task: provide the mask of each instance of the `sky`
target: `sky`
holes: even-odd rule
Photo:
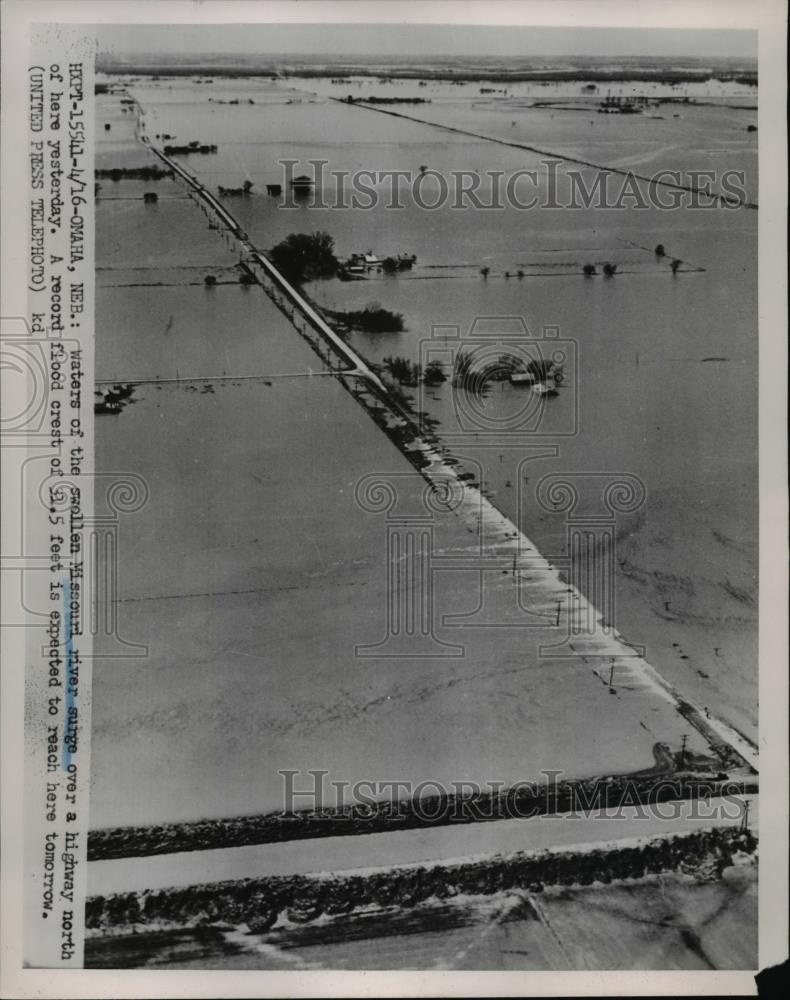
[[[384,56],[405,55],[413,58],[425,56],[604,56],[736,57],[757,59],[757,32],[725,30],[698,30],[520,27],[453,25],[383,25],[361,24],[181,25],[109,25],[98,27],[99,52],[106,56],[161,55],[249,55]]]

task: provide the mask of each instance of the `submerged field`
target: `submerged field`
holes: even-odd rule
[[[512,783],[556,770],[571,779],[649,771],[680,748],[710,762],[712,736],[690,725],[625,644],[562,653],[577,599],[567,585],[567,515],[539,503],[537,485],[550,473],[604,486],[625,476],[645,486],[645,500],[613,521],[617,569],[611,620],[678,691],[754,740],[756,730],[756,219],[753,209],[677,212],[584,209],[576,213],[393,210],[282,209],[259,190],[281,179],[277,158],[326,158],[335,169],[516,169],[540,166],[537,155],[334,102],[270,82],[218,81],[215,87],[163,80],[131,88],[145,109],[147,132],[218,144],[217,154],[184,157],[185,164],[210,188],[254,180],[253,196],[227,201],[254,244],[265,250],[291,232],[327,230],[341,256],[358,249],[418,254],[413,272],[352,282],[311,282],[306,291],[320,306],[351,310],[378,301],[406,318],[402,334],[350,334],[350,343],[374,363],[391,354],[424,360],[425,345],[446,350],[449,327],[468,339],[476,317],[523,317],[532,338],[563,345],[571,384],[538,410],[529,434],[517,433],[527,391],[499,382],[474,402],[479,426],[460,427],[456,392],[449,384],[412,391],[415,407],[439,421],[436,433],[451,458],[506,517],[498,517],[473,489],[457,509],[426,505],[426,481],[354,397],[356,382],[333,373],[260,287],[239,285],[239,247],[209,223],[173,180],[102,180],[97,209],[97,381],[135,385],[121,413],[97,416],[97,470],[140,475],[149,487],[148,502],[120,525],[117,607],[120,636],[139,647],[134,656],[103,660],[93,673],[91,826],[140,826],[278,812],[284,808],[282,771],[322,767],[338,780]],[[114,95],[99,98],[98,167],[137,167],[154,162],[134,136],[134,119]],[[465,959],[470,944],[453,932],[434,957],[438,967],[503,967],[510,924],[494,920],[490,952]],[[495,133],[497,108],[435,93],[429,114]],[[711,135],[726,143],[722,113],[693,109],[704,143],[689,149],[692,122],[678,135],[683,169],[709,161]],[[422,620],[413,599],[431,566],[433,629],[381,647],[389,623]],[[690,947],[677,967],[724,967],[727,930],[715,930],[706,959]],[[635,967],[663,966],[681,928],[663,943],[633,942]],[[391,575],[417,551],[392,549],[393,536],[410,525],[421,547],[416,577]],[[306,942],[303,962],[361,966],[348,942],[313,957]],[[522,125],[569,150],[570,133],[552,135],[553,119],[529,110]],[[589,955],[561,935],[564,967],[590,967]],[[581,277],[582,263],[618,261],[615,279]],[[552,921],[578,920],[575,894],[558,897]],[[626,150],[630,121],[606,122],[612,144]],[[658,241],[685,264],[676,275],[651,251]],[[740,908],[751,890],[742,886],[709,905]],[[606,903],[630,922],[632,904],[614,887]],[[630,964],[590,939],[596,962]],[[566,577],[561,579],[517,534],[514,523]],[[513,967],[561,967],[549,952]],[[574,581],[593,602],[598,596],[592,576]],[[217,105],[242,95],[254,95],[255,104]],[[188,967],[191,955],[176,948],[170,960]],[[728,110],[741,127],[753,112]],[[371,474],[388,485],[365,492]]]
[[[418,362],[454,328],[473,346],[475,317],[523,317],[531,337],[546,346],[543,330],[550,327],[576,359],[568,390],[547,404],[527,439],[510,434],[525,390],[498,383],[480,403],[484,419],[498,420],[505,433],[488,438],[458,427],[457,397],[449,385],[413,392],[416,406],[441,421],[439,433],[500,509],[518,523],[548,557],[561,561],[566,547],[566,517],[552,514],[537,501],[536,486],[548,473],[632,473],[646,485],[646,502],[637,512],[617,517],[617,626],[674,684],[754,739],[756,732],[757,470],[756,257],[757,211],[715,208],[662,211],[654,207],[523,211],[421,210],[407,191],[401,209],[386,209],[388,188],[370,211],[278,207],[280,199],[261,194],[265,184],[284,180],[279,159],[298,159],[295,173],[322,159],[325,172],[430,168],[448,176],[452,170],[536,170],[546,195],[541,155],[326,99],[346,95],[344,87],[317,80],[270,82],[217,79],[211,87],[181,80],[136,84],[133,90],[146,110],[146,129],[219,144],[217,154],[182,160],[209,186],[255,182],[252,195],[228,203],[256,244],[265,250],[290,232],[325,230],[334,237],[339,256],[370,247],[379,254],[413,251],[419,259],[414,269],[391,277],[372,271],[366,281],[313,283],[308,290],[318,303],[334,309],[358,309],[375,302],[404,315],[403,334],[351,334],[351,343],[372,362],[396,354]],[[695,93],[696,104],[669,103],[660,107],[661,118],[594,114],[595,101],[561,86],[522,85],[504,98],[481,95],[476,84],[358,81],[352,94],[426,95],[432,103],[391,109],[557,153],[559,184],[570,167],[563,154],[645,174],[667,167],[683,172],[727,168],[743,170],[748,197],[756,197],[756,137],[745,130],[754,119],[755,90],[732,85],[733,93]],[[573,98],[590,108],[563,112],[534,104]],[[609,260],[619,265],[615,279],[602,279],[601,266]],[[580,274],[584,263],[594,262],[600,274],[589,280]],[[324,200],[332,205],[338,190],[327,182]],[[684,262],[674,276],[668,265],[674,256]],[[663,260],[652,253],[659,242],[667,248]],[[677,90],[664,88],[664,95],[680,101]]]

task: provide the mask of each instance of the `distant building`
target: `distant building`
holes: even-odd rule
[[[291,186],[294,192],[304,194],[309,193],[314,186],[314,182],[308,175],[301,175],[291,180]]]

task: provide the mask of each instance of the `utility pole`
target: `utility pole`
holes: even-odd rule
[[[614,659],[613,658],[610,669],[609,682],[609,688],[610,692],[614,692],[613,683],[613,679],[615,667]]]
[[[750,801],[744,799],[744,807],[740,827],[740,832],[746,832],[749,828],[749,819]]]
[[[687,734],[684,733],[682,737],[681,744],[680,759],[679,763],[680,767],[684,767],[686,762]]]

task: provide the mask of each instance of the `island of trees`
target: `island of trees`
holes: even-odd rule
[[[104,168],[95,170],[95,178],[100,179],[108,179],[114,181],[125,179],[146,180],[151,181],[173,176],[173,170],[163,169],[156,165],[128,168]]]
[[[323,311],[336,323],[341,323],[349,329],[375,333],[401,332],[405,328],[402,314],[389,311],[381,307],[379,303],[374,303],[359,310],[340,311],[324,309]]]
[[[269,256],[273,263],[284,276],[290,281],[298,283],[324,277],[333,277],[336,273],[340,263],[334,253],[334,240],[328,233],[320,232],[291,234],[284,240],[271,249]]]
[[[218,147],[214,144],[201,144],[198,140],[194,140],[185,145],[164,145],[164,153],[169,156],[176,155],[180,156],[197,153],[202,154],[210,154],[217,153]]]

